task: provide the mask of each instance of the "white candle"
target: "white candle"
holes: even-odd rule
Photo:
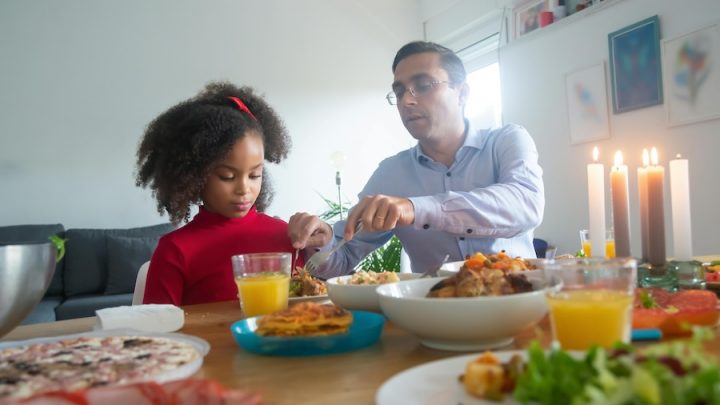
[[[660,265],[664,264],[666,260],[664,220],[664,168],[658,164],[658,156],[656,148],[651,148],[651,165],[647,167],[647,189],[648,215],[647,219],[649,247],[648,254],[648,260],[651,264]]]
[[[647,149],[643,149],[642,158],[643,166],[638,168],[638,188],[640,221],[641,237],[641,244],[642,252],[641,257],[643,262],[647,262],[649,257],[648,218],[647,184],[647,167],[649,164],[649,153]]]
[[[604,165],[597,162],[599,155],[598,147],[594,147],[593,152],[593,163],[587,165],[588,185],[589,217],[589,229],[590,233],[591,249],[595,252],[595,256],[601,257],[604,255],[605,239],[605,204],[604,181]]]
[[[630,257],[629,208],[628,185],[628,168],[623,163],[622,151],[617,151],[615,155],[614,164],[610,172],[613,222],[616,252],[616,256],[621,257]]]
[[[679,154],[676,159],[671,160],[669,165],[670,171],[670,178],[674,250],[674,258],[679,261],[688,261],[692,260],[692,247],[689,187],[689,179],[688,159],[682,159]]]

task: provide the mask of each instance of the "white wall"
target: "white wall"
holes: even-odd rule
[[[720,3],[716,0],[696,0],[679,2],[674,0],[626,0],[610,4],[595,13],[587,11],[527,35],[500,49],[503,109],[504,121],[524,124],[537,142],[546,186],[546,201],[545,220],[535,234],[558,245],[561,252],[571,252],[579,249],[578,229],[588,226],[586,165],[591,159],[591,148],[596,145],[601,149],[603,162],[609,171],[614,150],[622,150],[630,170],[631,242],[633,256],[640,256],[638,204],[636,169],[641,163],[641,151],[643,147],[657,146],[666,169],[665,229],[668,255],[673,255],[668,160],[680,153],[689,159],[693,248],[696,255],[720,253],[720,226],[718,180],[720,173],[720,119],[675,127],[666,127],[664,105],[659,105],[614,115],[610,106],[610,139],[570,146],[565,94],[565,73],[602,61],[608,62],[608,34],[638,21],[657,14],[660,20],[661,38],[673,38],[720,19]],[[609,187],[606,219],[610,222]],[[608,98],[612,95],[607,70]],[[711,74],[720,75],[716,65]],[[707,89],[717,93],[720,89]]]
[[[135,151],[145,126],[162,111],[199,91],[207,81],[223,79],[257,88],[284,118],[295,145],[288,160],[270,170],[278,194],[269,212],[286,219],[297,210],[319,213],[326,207],[317,194],[335,197],[334,171],[329,159],[334,150],[344,151],[348,156],[344,177],[344,195],[352,201],[380,160],[413,144],[393,108],[383,100],[392,83],[391,63],[397,49],[408,41],[423,38],[416,0],[383,1],[285,0],[254,1],[244,0],[67,0],[4,0],[0,6],[0,225],[61,222],[67,227],[130,227],[162,222],[149,191],[134,186]]]

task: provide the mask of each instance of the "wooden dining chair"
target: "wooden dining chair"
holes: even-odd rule
[[[150,261],[147,261],[141,266],[137,274],[135,287],[132,300],[132,305],[140,305],[143,303],[144,293],[147,275],[148,269],[149,269]]]

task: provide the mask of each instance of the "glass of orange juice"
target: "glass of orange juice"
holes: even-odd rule
[[[290,253],[255,253],[235,255],[231,257],[235,280],[238,288],[240,303],[244,314],[248,317],[267,314],[287,308],[292,256]]]
[[[616,248],[614,234],[614,230],[611,228],[606,231],[606,237],[605,254],[607,258],[612,258],[616,257]]]
[[[564,350],[585,350],[594,345],[609,347],[618,341],[629,343],[630,339],[632,319],[632,307],[636,282],[636,263],[634,259],[628,258],[607,259],[603,258],[578,258],[545,263],[544,270],[546,279],[549,286],[546,291],[546,297],[550,311],[551,324],[554,338]]]
[[[591,257],[592,255],[592,250],[589,232],[589,230],[585,229],[581,230],[580,229],[580,234],[581,248],[583,252],[585,257]]]

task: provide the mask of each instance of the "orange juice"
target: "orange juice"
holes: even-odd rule
[[[578,290],[562,291],[546,297],[550,310],[553,335],[564,350],[585,350],[595,344],[605,347],[609,347],[617,341],[629,342],[631,323],[633,297],[626,292],[603,289],[595,290]]]
[[[589,240],[586,240],[582,241],[582,249],[584,253],[585,257],[591,257],[592,255],[592,253],[591,244]]]
[[[614,258],[616,256],[615,247],[615,241],[611,239],[607,239],[606,242],[605,251],[606,257],[610,258]]]
[[[266,314],[287,308],[288,304],[289,281],[289,277],[286,273],[272,272],[264,272],[235,278],[239,293],[242,307],[244,314],[249,317]]]

